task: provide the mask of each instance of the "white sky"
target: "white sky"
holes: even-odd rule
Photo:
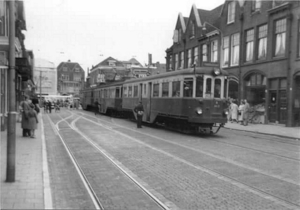
[[[35,58],[42,58],[54,62],[56,66],[61,62],[69,59],[73,62],[77,62],[86,70],[92,66],[97,64],[106,58],[111,56],[119,60],[128,60],[134,57],[143,64],[148,63],[148,53],[152,53],[152,62],[166,63],[165,58],[166,55],[165,50],[172,45],[173,30],[174,30],[178,15],[181,11],[184,17],[188,17],[194,3],[198,9],[205,9],[210,10],[222,4],[226,0],[119,0],[24,0],[27,29],[24,33],[26,37],[25,44],[26,49],[33,51]]]

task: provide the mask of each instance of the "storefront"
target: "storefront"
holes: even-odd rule
[[[292,122],[293,126],[300,126],[300,71],[299,73],[295,75],[294,80],[294,96],[293,111],[293,115]]]

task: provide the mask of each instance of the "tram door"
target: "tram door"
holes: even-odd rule
[[[151,98],[152,88],[152,84],[150,81],[148,84],[147,98],[146,111],[146,121],[150,121],[151,111]]]

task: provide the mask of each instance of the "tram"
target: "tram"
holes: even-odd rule
[[[149,76],[144,78],[140,78],[132,79],[121,82],[113,83],[83,90],[81,102],[84,109],[92,108],[96,99],[100,105],[100,113],[121,116],[128,118],[137,118],[133,110],[140,100],[142,101],[144,108],[143,122],[151,124],[158,124],[168,128],[186,133],[217,133],[222,126],[227,122],[227,116],[228,112],[227,105],[227,91],[228,75],[227,71],[212,67],[196,67]]]

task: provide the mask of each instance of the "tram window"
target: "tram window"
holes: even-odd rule
[[[186,78],[184,81],[184,97],[192,97],[193,95],[193,78]]]
[[[180,81],[175,81],[173,82],[172,83],[172,97],[180,97]]]
[[[221,79],[217,78],[219,79],[215,79],[214,92],[214,97],[216,98],[220,98],[221,96]]]
[[[169,95],[169,82],[166,82],[162,83],[162,97],[168,97]]]
[[[196,97],[203,97],[203,84],[204,86],[203,82],[204,84],[203,79],[203,77],[197,77],[196,82]]]
[[[153,97],[159,97],[159,84],[154,84],[153,87]]]
[[[205,96],[206,98],[210,98],[211,97],[212,89],[212,79],[211,78],[207,78],[206,81],[206,85]]]
[[[136,84],[134,87],[134,93],[133,97],[137,97],[138,95],[138,86]]]
[[[116,98],[119,98],[120,96],[120,88],[118,86],[116,89]]]
[[[128,97],[132,97],[132,86],[129,86],[128,89]]]
[[[226,98],[227,98],[227,79],[224,79],[224,93],[223,97]]]
[[[128,91],[127,87],[122,88],[124,89],[123,93],[124,97],[127,97],[128,95]]]
[[[144,95],[146,95],[146,84],[144,84],[143,91],[144,91]]]
[[[104,89],[104,98],[107,98],[107,89]]]

